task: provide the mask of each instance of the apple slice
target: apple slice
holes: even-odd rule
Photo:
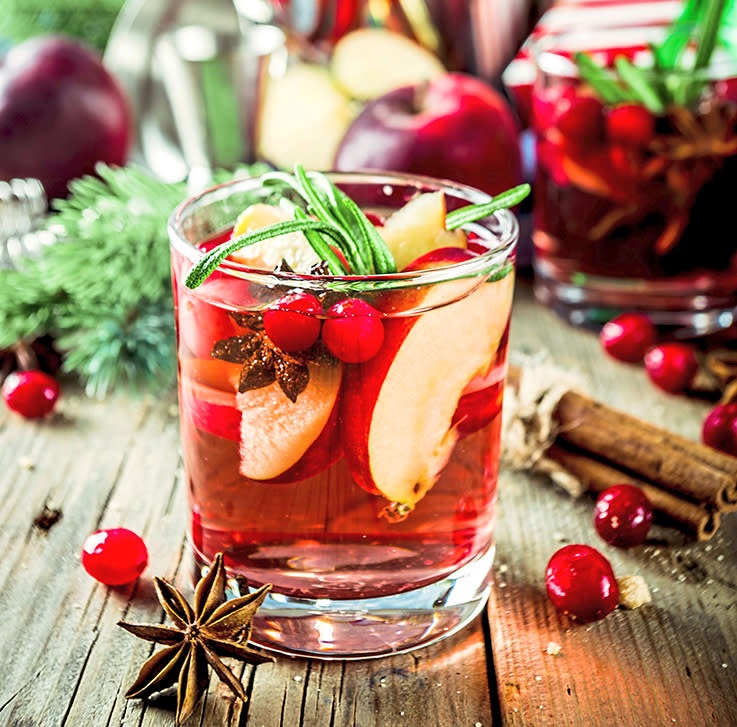
[[[435,248],[442,247],[452,247],[465,248],[467,244],[466,233],[460,229],[449,231],[445,228],[446,210],[445,196],[442,191],[422,194],[412,199],[386,219],[382,227],[377,228],[393,255],[398,270],[402,270],[411,262],[416,260]]]
[[[283,76],[267,80],[257,130],[257,155],[278,167],[290,169],[298,163],[309,169],[329,169],[340,141],[357,112],[355,104],[335,83],[327,67],[309,63],[297,63],[287,69]]]
[[[240,447],[240,472],[243,476],[257,480],[268,480],[279,477],[299,461],[315,441],[319,438],[330,418],[337,401],[342,377],[342,368],[340,364],[334,365],[308,363],[309,383],[294,403],[287,397],[276,382],[268,386],[236,394],[236,406],[241,412]]]
[[[362,101],[374,99],[396,88],[425,81],[440,75],[445,71],[443,64],[432,52],[401,34],[382,28],[361,28],[347,34],[340,39],[334,48],[331,60],[331,70],[336,82],[349,96]]]
[[[295,272],[307,273],[314,264],[320,263],[320,258],[312,248],[304,235],[300,232],[294,232],[265,240],[242,248],[230,254],[230,259],[253,268],[272,270],[284,259]],[[292,218],[286,210],[274,205],[257,203],[248,207],[239,215],[231,236],[236,237]]]
[[[489,370],[508,323],[511,308],[514,276],[510,273],[500,280],[479,284],[475,279],[461,279],[402,292],[405,297],[401,308],[433,308],[420,316],[385,318],[385,340],[381,351],[370,361],[347,370],[342,403],[346,460],[357,483],[368,490],[374,488],[390,501],[411,509],[435,483],[451,454],[459,435],[453,424],[453,417],[466,386],[477,376],[482,376]],[[421,265],[437,265],[436,260]]]

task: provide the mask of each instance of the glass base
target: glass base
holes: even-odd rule
[[[553,266],[537,261],[534,266],[534,290],[535,298],[572,324],[597,330],[604,323],[620,313],[634,311],[645,312],[656,325],[674,329],[675,337],[685,339],[715,334],[730,328],[737,322],[737,298],[733,293],[729,295],[700,290],[692,281],[655,281],[618,279],[586,275],[581,282],[572,280],[573,276],[559,275]]]
[[[254,618],[251,644],[285,655],[344,660],[374,658],[404,652],[428,645],[455,633],[472,621],[485,606],[490,590],[490,575],[495,549],[493,545],[454,573],[425,587],[395,595],[365,599],[306,599],[270,592]],[[228,597],[241,595],[241,579],[231,577],[228,582]],[[193,552],[195,580],[209,564],[202,561]]]

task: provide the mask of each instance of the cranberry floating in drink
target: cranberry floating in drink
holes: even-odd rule
[[[197,568],[204,568],[222,550],[228,571],[253,588],[268,582],[273,587],[255,619],[254,641],[278,651],[341,658],[395,652],[431,642],[461,628],[484,606],[492,558],[502,401],[518,227],[508,209],[528,194],[525,185],[493,198],[469,187],[404,175],[322,174],[297,169],[294,176],[277,172],[215,188],[181,205],[171,218],[170,231],[177,321],[182,445],[191,516],[191,544]]]
[[[700,333],[732,325],[737,304],[737,239],[728,232],[733,228],[731,202],[737,182],[737,57],[721,45],[717,12],[722,4],[711,2],[698,7],[691,40],[680,25],[586,29],[539,38],[533,45],[538,74],[534,89],[534,127],[537,135],[538,171],[535,188],[535,247],[536,295],[574,323],[599,323],[624,309],[645,311],[656,324],[676,325]]]

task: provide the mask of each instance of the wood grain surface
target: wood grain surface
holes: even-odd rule
[[[240,727],[395,727],[521,727],[704,726],[735,727],[737,716],[737,514],[726,515],[713,540],[696,544],[675,530],[657,526],[645,545],[622,552],[598,540],[591,523],[593,501],[587,496],[574,500],[539,477],[505,471],[500,482],[500,515],[493,590],[487,612],[464,631],[440,643],[409,654],[356,662],[329,662],[280,658],[273,664],[241,668],[250,701],[240,705],[213,679],[208,696],[189,724]],[[174,724],[171,699],[152,703],[125,700],[122,696],[153,647],[116,627],[116,621],[156,622],[164,620],[149,578],[159,574],[186,588],[189,572],[183,536],[186,518],[175,393],[169,392],[159,400],[114,396],[104,401],[91,401],[67,381],[59,410],[48,422],[26,422],[2,410],[0,419],[0,725],[11,727],[163,727]],[[513,351],[547,352],[555,363],[579,371],[591,395],[648,420],[696,439],[707,404],[661,393],[647,382],[643,370],[604,359],[593,334],[570,328],[533,302],[527,283],[520,284],[513,318]],[[545,596],[543,578],[546,561],[559,546],[573,541],[595,545],[610,558],[617,574],[641,574],[652,592],[652,603],[635,610],[618,610],[600,622],[578,627],[557,614]],[[100,527],[123,525],[140,532],[149,546],[150,566],[134,586],[110,589],[95,583],[81,568],[78,552],[86,535]],[[61,518],[46,531],[32,524],[44,507],[61,509]]]

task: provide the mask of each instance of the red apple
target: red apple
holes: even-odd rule
[[[73,39],[60,36],[37,36],[11,48],[0,70],[0,178],[33,177],[41,181],[49,198],[64,196],[70,179],[94,172],[96,163],[103,162],[113,165],[125,165],[132,140],[132,119],[127,99],[117,81],[108,71],[95,51]]]
[[[337,151],[334,166],[337,170],[348,171],[369,168],[423,174],[465,183],[494,195],[520,183],[522,179],[518,124],[504,97],[479,79],[461,73],[444,73],[425,82],[396,89],[368,103],[348,128]]]
[[[347,463],[355,480],[368,491],[379,492],[390,501],[412,508],[432,487],[449,459],[459,435],[452,421],[459,402],[469,382],[489,371],[507,326],[512,301],[513,274],[499,280],[480,284],[475,278],[462,278],[431,286],[423,286],[390,294],[398,299],[388,304],[391,310],[431,309],[417,316],[386,317],[384,346],[369,362],[347,369],[342,399],[343,441]],[[461,258],[470,259],[474,254],[459,248],[445,248],[450,259],[442,262],[436,249],[407,268],[417,270],[458,262]]]

